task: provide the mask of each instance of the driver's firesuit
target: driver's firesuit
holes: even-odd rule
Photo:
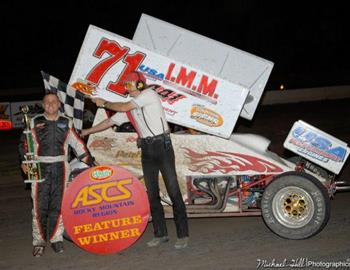
[[[40,161],[41,175],[46,181],[32,184],[32,192],[33,208],[32,213],[33,217],[32,224],[33,246],[45,246],[47,234],[51,243],[63,241],[63,225],[61,213],[61,204],[64,190],[66,186],[69,174],[69,165],[67,160],[68,154],[68,146],[72,147],[78,159],[88,164],[92,164],[92,158],[84,144],[72,127],[72,121],[63,115],[59,115],[56,120],[52,121],[47,119],[43,113],[33,118],[31,122],[31,130],[33,137],[35,153]],[[22,161],[26,150],[26,142],[23,135],[19,148]]]

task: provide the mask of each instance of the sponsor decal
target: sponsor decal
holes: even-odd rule
[[[167,70],[165,78],[165,83],[173,86],[177,89],[185,92],[189,94],[206,100],[214,104],[216,104],[219,96],[216,92],[218,81],[215,79],[210,80],[208,76],[203,74],[199,77],[196,71],[192,70],[187,70],[187,68],[182,66],[176,67],[175,63],[170,63]],[[198,85],[195,84],[195,81],[199,81]]]
[[[143,64],[141,64],[138,70],[143,73],[147,76],[150,77],[155,80],[159,80],[163,81],[164,77],[164,74],[160,72],[157,71],[157,70],[147,66]]]
[[[170,116],[173,116],[178,113],[177,111],[167,108],[163,107],[165,108],[163,108],[166,114]]]
[[[121,167],[113,166],[100,166],[89,168],[78,175],[65,191],[62,204],[62,214],[65,229],[76,245],[89,252],[100,254],[108,254],[118,252],[127,248],[137,241],[147,226],[149,215],[149,205],[146,191],[138,179],[127,170]]]
[[[183,95],[175,92],[175,91],[168,89],[165,88],[159,85],[154,84],[149,86],[155,91],[156,91],[159,96],[161,99],[162,103],[168,103],[169,105],[173,105],[174,103],[180,101],[178,100],[184,99],[187,97]]]
[[[191,118],[197,121],[198,122],[210,127],[218,127],[222,125],[223,123],[223,117],[219,114],[212,110],[201,105],[193,105],[192,109],[191,110]]]
[[[132,159],[140,159],[141,157],[141,151],[134,152],[132,151],[128,151],[118,150],[115,156],[116,158],[125,159],[127,158]]]
[[[239,171],[254,171],[258,173],[278,173],[283,172],[283,169],[276,165],[266,160],[249,155],[229,152],[225,152],[219,151],[215,152],[209,151],[205,151],[204,153],[200,153],[188,148],[183,148],[185,157],[189,160],[190,164],[188,169],[193,172],[199,172],[205,174],[213,173],[218,172],[225,174],[232,172]]]
[[[72,87],[86,95],[91,96],[95,93],[96,89],[91,83],[83,81],[78,81],[74,83],[73,82]]]
[[[96,167],[91,171],[91,175],[90,175],[92,180],[103,180],[109,178],[113,173],[113,169],[111,167],[105,166],[100,166]]]
[[[333,146],[330,140],[321,135],[302,127],[298,127],[292,131],[292,137],[289,141],[289,143],[297,147],[297,151],[310,157],[326,163],[330,160],[336,162],[342,162],[346,155],[346,149],[340,146]]]
[[[80,189],[71,206],[72,209],[76,208],[79,206],[83,207],[88,206],[96,205],[102,202],[113,202],[126,199],[130,199],[131,193],[127,186],[132,183],[132,179],[125,179],[119,182],[113,181],[99,184],[95,184],[88,186],[86,186]],[[107,193],[112,187],[120,193],[113,195]]]
[[[45,127],[45,123],[39,123],[35,125],[36,128],[40,128],[40,129]]]
[[[67,128],[67,124],[63,123],[58,123],[57,126],[62,129],[63,129]]]
[[[110,150],[114,147],[116,146],[114,140],[109,138],[104,138],[100,139],[101,138],[93,140],[88,147],[95,150]]]

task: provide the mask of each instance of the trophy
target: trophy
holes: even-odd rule
[[[36,156],[35,155],[35,151],[34,147],[35,147],[33,139],[33,135],[31,131],[30,123],[30,119],[28,115],[29,111],[29,107],[24,105],[21,109],[21,110],[24,116],[24,123],[25,127],[23,132],[25,136],[25,142],[27,146],[27,151],[24,156],[25,160],[21,162],[23,163],[21,164],[26,164],[27,168],[27,175],[28,179],[23,182],[27,183],[39,183],[44,181],[45,180],[41,176],[40,163]]]

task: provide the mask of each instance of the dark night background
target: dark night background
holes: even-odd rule
[[[207,4],[188,1],[149,1],[145,2],[133,1],[91,1],[72,1],[68,3],[46,1],[36,5],[33,0],[26,4],[16,1],[0,2],[1,15],[0,24],[2,36],[1,40],[2,64],[0,83],[0,93],[6,89],[42,87],[41,69],[67,82],[72,71],[89,24],[92,24],[125,37],[131,39],[142,12],[251,53],[274,62],[274,67],[266,88],[268,90],[276,90],[282,84],[289,89],[350,84],[350,55],[348,9],[341,5],[337,6],[334,1],[326,3],[305,1],[301,2],[271,1],[213,1]]]

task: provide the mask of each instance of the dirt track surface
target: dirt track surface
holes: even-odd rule
[[[101,256],[88,253],[82,250],[70,242],[65,241],[65,253],[57,255],[48,246],[43,258],[33,258],[31,254],[31,210],[30,191],[24,189],[23,181],[19,170],[17,156],[17,145],[19,132],[14,131],[0,133],[1,150],[0,159],[0,269],[32,270],[45,269],[122,269],[256,269],[259,260],[266,260],[266,264],[260,269],[274,269],[266,265],[276,259],[275,263],[286,261],[306,260],[318,262],[349,262],[346,269],[350,269],[350,193],[338,193],[331,205],[331,217],[325,229],[319,234],[309,239],[296,241],[283,239],[270,232],[260,217],[216,218],[190,219],[190,246],[186,249],[178,251],[173,248],[175,237],[175,228],[173,220],[167,220],[171,241],[158,248],[147,248],[146,243],[152,236],[152,228],[148,226],[143,236],[133,246],[118,254]],[[350,139],[350,111],[349,100],[346,101],[264,107],[258,111],[252,123],[241,121],[236,131],[249,132],[263,135],[272,140],[271,149],[278,154],[283,156],[284,152],[282,144],[294,121],[302,119],[335,136],[349,143]],[[345,180],[349,180],[349,161],[339,177]]]

